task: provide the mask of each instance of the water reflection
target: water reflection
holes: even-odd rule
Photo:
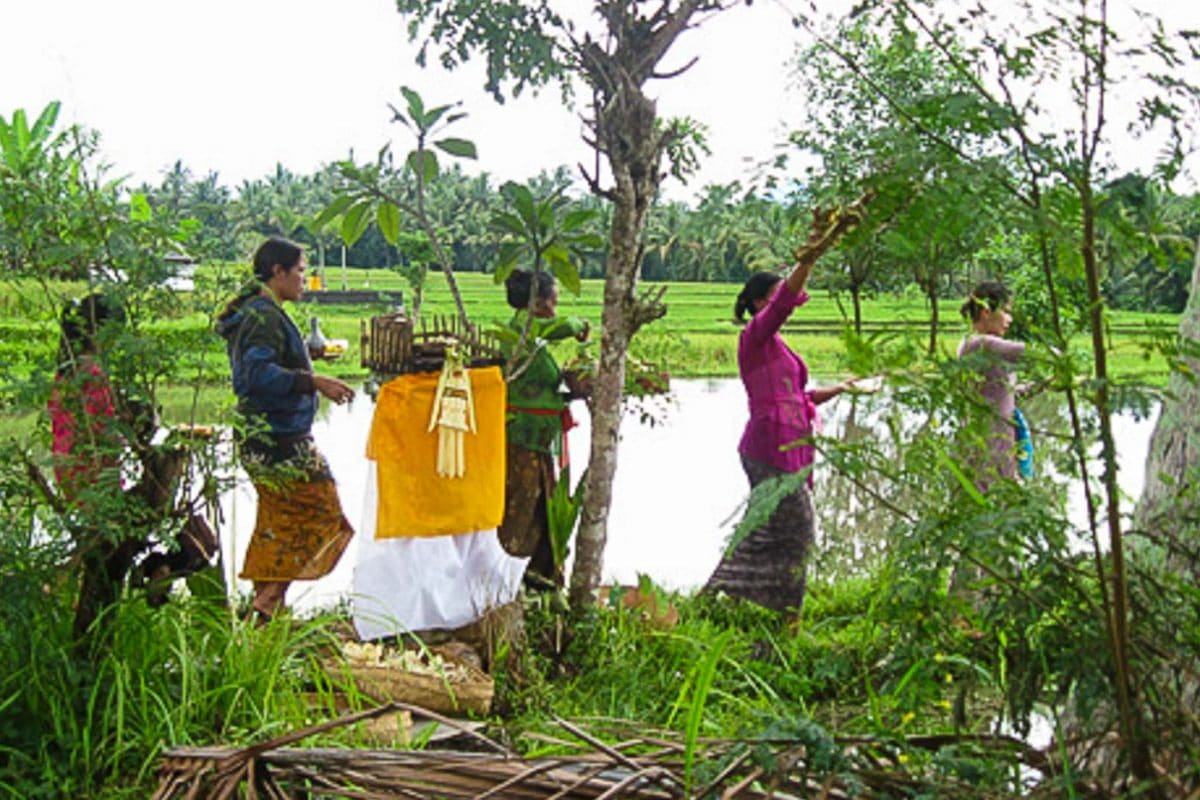
[[[631,408],[623,427],[605,560],[605,579],[633,583],[639,572],[672,589],[693,589],[702,584],[717,563],[724,543],[737,522],[748,488],[736,451],[746,415],[745,395],[738,379],[675,380],[668,404]],[[866,559],[880,551],[883,531],[893,522],[892,515],[847,481],[818,463],[815,495],[818,518],[818,543],[824,557],[845,565]],[[315,440],[330,461],[348,517],[359,524],[368,465],[363,454],[373,410],[370,400],[361,397],[351,407],[325,407],[314,427]],[[889,402],[886,393],[870,397],[840,398],[822,407],[824,435],[850,442],[872,437]],[[1130,498],[1140,494],[1147,448],[1154,420],[1123,414],[1114,419],[1122,488]],[[222,531],[225,562],[232,583],[254,524],[254,491],[244,479],[223,501],[226,524]],[[321,581],[296,583],[288,601],[301,608],[334,604],[346,594],[357,555],[357,543],[353,541],[336,569]],[[1043,398],[1027,410],[1036,431],[1066,431],[1065,414],[1051,398]],[[581,424],[568,435],[576,475],[587,460],[590,434],[585,406],[576,402],[574,410]],[[1043,437],[1039,441],[1039,470],[1050,470],[1065,457],[1066,442]],[[1081,488],[1076,481],[1068,493],[1069,517],[1081,527],[1086,519]],[[638,421],[646,413],[656,421],[651,425]]]

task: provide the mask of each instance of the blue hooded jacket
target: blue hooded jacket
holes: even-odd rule
[[[290,318],[272,298],[258,294],[230,304],[217,320],[216,331],[224,337],[231,368],[233,389],[239,399],[238,410],[248,422],[264,419],[272,434],[280,436],[309,434],[318,406],[318,397],[314,387],[312,363],[300,332]]]

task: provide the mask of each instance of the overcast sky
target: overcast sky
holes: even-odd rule
[[[392,0],[105,0],[0,0],[0,115],[22,107],[34,113],[53,98],[64,101],[63,121],[82,123],[101,132],[104,155],[125,175],[154,182],[178,158],[199,175],[215,169],[227,185],[267,175],[278,161],[295,172],[309,172],[354,150],[365,158],[394,136],[399,148],[408,145],[402,129],[388,123],[387,101],[397,101],[400,84],[414,86],[430,102],[464,101],[469,118],[455,127],[456,134],[477,141],[481,168],[499,179],[524,179],[544,168],[590,160],[575,116],[564,108],[555,89],[498,106],[482,89],[483,69],[476,63],[452,73],[418,67]],[[695,54],[700,62],[684,76],[652,86],[664,115],[689,115],[709,125],[712,154],[691,187],[747,177],[747,161],[768,158],[804,102],[789,86],[787,62],[804,36],[790,24],[789,8],[800,9],[802,0],[765,0],[730,12],[679,40],[663,67],[679,67]],[[1200,2],[1153,0],[1149,4],[1169,8],[1172,25],[1200,28]],[[1126,147],[1130,159],[1154,148]]]

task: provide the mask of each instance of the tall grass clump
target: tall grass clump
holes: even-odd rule
[[[155,610],[139,596],[127,595],[97,621],[105,636],[90,640],[85,651],[72,634],[71,587],[62,584],[63,565],[70,556],[58,544],[8,524],[0,532],[0,755],[0,795],[24,798],[146,797],[157,756],[168,746],[258,741],[305,724],[302,690],[320,679],[314,656],[330,639],[325,621],[281,621],[259,630],[243,623],[219,600],[181,598]]]

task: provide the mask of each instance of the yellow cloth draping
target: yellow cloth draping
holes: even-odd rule
[[[505,445],[506,385],[499,367],[469,369],[476,413],[476,432],[463,433],[465,470],[463,477],[439,477],[436,471],[438,432],[428,430],[439,374],[421,373],[399,376],[380,387],[367,447],[367,457],[377,462],[378,500],[376,538],[436,536],[486,530],[497,527],[503,518],[506,462]]]

